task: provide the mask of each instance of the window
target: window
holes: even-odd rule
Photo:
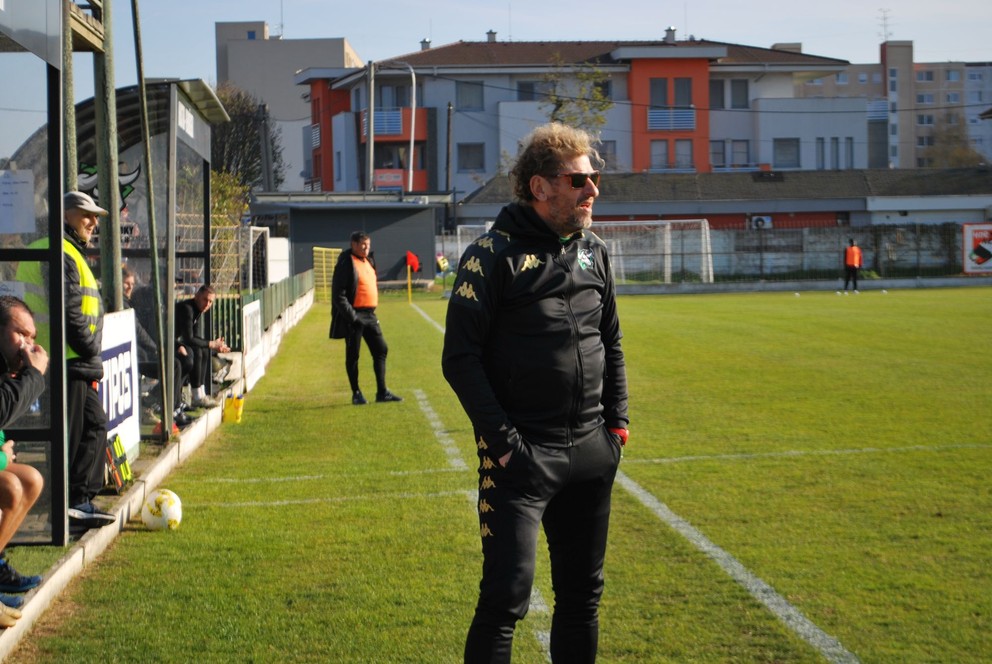
[[[862,72],[858,74],[858,80],[859,84],[867,84],[868,82],[868,75],[866,72]]]
[[[968,71],[968,81],[982,81],[983,77],[982,72],[978,71]]]
[[[890,136],[894,136],[898,135],[898,125],[893,123],[894,124],[890,124]]]
[[[605,140],[598,143],[596,147],[600,157],[604,163],[603,170],[618,170],[618,165],[616,151],[616,140]]]
[[[732,165],[737,166],[746,166],[750,164],[749,147],[749,141],[745,140],[733,140],[731,143],[732,161]]]
[[[362,99],[361,88],[354,88],[352,95],[352,110],[358,110],[362,109]]]
[[[692,139],[677,139],[675,142],[675,167],[681,169],[690,169],[694,167],[692,151]]]
[[[800,168],[800,142],[798,138],[777,138],[773,140],[773,168]]]
[[[854,169],[854,141],[853,137],[845,137],[845,149],[846,169]]]
[[[731,81],[731,108],[736,109],[744,109],[749,108],[749,92],[747,79],[735,79]]]
[[[248,30],[250,31],[247,31],[247,40],[251,41],[256,40],[256,31],[252,30]]]
[[[609,80],[595,82],[594,87],[598,91],[601,98],[606,100],[610,100],[613,98],[612,91],[612,82]]]
[[[675,106],[680,107],[688,107],[692,106],[692,78],[675,78],[674,82],[675,102]]]
[[[917,114],[917,125],[922,126],[932,126],[934,123],[934,114]]]
[[[894,158],[898,158],[898,148],[896,145],[892,145],[891,147],[890,145],[890,157]]]
[[[895,78],[891,78],[889,84],[889,91],[892,92],[897,92],[898,87],[897,85],[897,81]]]
[[[339,182],[342,181],[342,155],[340,151],[335,151],[335,165],[334,169],[335,173],[335,181]]]
[[[826,166],[825,163],[825,139],[822,137],[816,137],[816,166],[817,170],[824,170]]]
[[[840,72],[835,75],[835,81],[837,85],[848,85],[848,74],[845,72]]]
[[[464,111],[480,111],[484,109],[483,98],[483,83],[476,81],[456,81],[456,109]]]
[[[517,84],[517,101],[539,101],[545,97],[550,90],[551,87],[549,83],[542,81],[519,81]]]
[[[710,162],[712,167],[717,168],[722,168],[726,166],[725,142],[721,140],[712,140],[710,143]]]
[[[669,167],[668,144],[668,140],[652,140],[650,144],[651,155],[650,169],[666,169]]]
[[[478,172],[484,170],[484,143],[459,143],[457,146],[458,168],[458,172]]]
[[[822,86],[823,82],[821,78],[817,78],[807,82],[808,85],[815,86]]]
[[[890,112],[892,113],[896,113],[897,111],[897,102],[894,101],[890,103]]]
[[[968,99],[969,103],[983,103],[983,95],[981,90],[976,91],[970,91],[968,94]]]
[[[669,106],[668,101],[667,78],[652,78],[650,81],[650,107],[655,108],[663,108]]]
[[[916,104],[934,104],[934,94],[918,94],[916,97]]]
[[[710,97],[709,106],[711,110],[720,109],[725,109],[725,86],[723,80],[709,80],[709,95]]]
[[[930,82],[934,81],[934,72],[931,70],[922,70],[916,72],[916,78],[917,82]]]
[[[949,82],[959,82],[961,79],[961,72],[958,70],[946,70],[946,80]]]
[[[922,148],[928,147],[934,145],[934,138],[931,134],[930,136],[917,136],[917,147]]]
[[[838,137],[831,137],[830,142],[830,160],[831,162],[830,167],[835,170],[839,168],[840,160],[840,146]]]
[[[956,92],[947,93],[946,98],[947,103],[956,104],[960,103],[960,93]]]

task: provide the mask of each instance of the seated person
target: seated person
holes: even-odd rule
[[[137,288],[137,276],[126,264],[122,269],[122,291],[124,309],[135,309],[136,346],[138,355],[138,371],[144,376],[160,380],[149,396],[154,400],[153,411],[161,408],[161,385],[159,365],[159,350],[155,339],[158,334],[152,334],[155,325],[149,326],[149,320],[153,318],[154,304],[151,300],[154,294],[150,287]],[[172,400],[174,420],[178,425],[189,424],[188,418],[181,411],[181,391],[175,389]],[[182,367],[178,358],[174,358],[174,374],[177,378],[182,375]]]
[[[0,297],[0,593],[23,593],[40,584],[42,576],[22,576],[5,559],[5,548],[40,495],[44,484],[43,476],[32,466],[15,462],[14,441],[6,439],[2,429],[25,414],[45,390],[44,374],[47,370],[49,359],[46,351],[35,342],[37,332],[30,309],[21,299],[8,295]],[[16,608],[24,601],[19,597],[0,594],[0,626],[10,627],[20,615]]]
[[[177,303],[175,314],[176,356],[182,367],[182,376],[188,376],[192,392],[192,406],[206,408],[213,407],[219,404],[206,393],[206,386],[212,375],[211,352],[230,352],[223,338],[209,339],[197,335],[197,325],[202,314],[211,308],[215,298],[215,291],[209,286],[203,285],[197,291],[193,298]],[[182,384],[177,377],[176,390],[180,390]]]

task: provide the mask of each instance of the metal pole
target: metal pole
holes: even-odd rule
[[[412,191],[413,187],[414,164],[415,156],[415,129],[416,123],[415,119],[416,109],[416,78],[414,70],[412,66],[408,64],[411,81],[410,127],[410,143],[408,161],[408,175],[407,192]]]
[[[149,246],[151,265],[151,278],[154,295],[156,331],[159,345],[158,349],[161,405],[162,415],[161,441],[168,442],[173,422],[173,412],[170,401],[174,377],[172,369],[171,355],[167,364],[166,349],[172,349],[173,344],[166,344],[163,323],[163,308],[159,261],[158,238],[154,204],[154,189],[151,150],[150,127],[142,53],[138,0],[132,0],[132,11],[142,132],[142,139],[144,144],[143,157],[143,165],[147,180],[147,192],[146,201],[149,229]]]
[[[368,106],[366,115],[367,123],[366,129],[367,167],[367,174],[366,191],[370,192],[374,191],[374,100],[375,96],[374,92],[375,78],[374,74],[375,66],[373,61],[369,61],[367,74],[368,82]]]

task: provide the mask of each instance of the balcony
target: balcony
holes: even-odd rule
[[[399,141],[410,139],[410,108],[376,108],[374,114],[374,122],[375,140]],[[427,114],[425,108],[417,108],[415,118],[415,140],[425,140],[427,133]],[[368,137],[368,111],[364,109],[361,113],[361,124],[362,140]]]
[[[374,186],[377,191],[407,191],[406,187],[409,173],[407,169],[376,168],[374,171]],[[413,187],[411,191],[428,191],[427,180],[427,170],[419,170],[415,169],[413,173]]]
[[[647,112],[647,130],[652,131],[694,131],[696,127],[696,112],[694,108],[686,108],[667,107],[663,108],[650,108]]]

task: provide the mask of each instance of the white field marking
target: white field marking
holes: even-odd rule
[[[709,540],[699,531],[622,472],[617,472],[616,481],[660,519],[720,566],[728,575],[742,586],[756,599],[763,604],[789,628],[823,655],[828,661],[839,664],[851,664],[860,662],[857,656],[845,649],[837,639],[821,630],[768,584],[753,574],[732,556]]]
[[[547,617],[550,613],[550,609],[538,587],[533,585],[530,604],[530,612],[536,616],[543,627],[547,627]],[[550,645],[550,629],[535,629],[535,637],[540,644],[548,662],[551,662]]]
[[[447,468],[427,469],[407,471],[390,471],[389,476],[405,476],[456,472],[462,472],[466,468],[452,468]]]
[[[275,482],[295,482],[311,480],[320,480],[325,478],[325,475],[301,475],[303,476],[279,477],[243,478],[213,478],[197,480],[191,480],[192,482],[211,483],[252,483]]]
[[[765,458],[811,456],[844,455],[868,454],[892,452],[925,451],[940,451],[958,449],[979,449],[992,448],[991,444],[953,444],[951,445],[925,446],[921,445],[887,448],[872,447],[834,450],[792,450],[777,452],[728,454],[712,455],[693,455],[678,457],[668,457],[643,459],[625,458],[623,464],[670,464],[694,461],[717,460],[741,460]]]
[[[421,499],[443,498],[453,496],[467,496],[474,501],[474,492],[463,490],[424,493],[410,492],[399,492],[353,496],[345,496],[291,500],[246,502],[200,503],[193,506],[187,504],[186,508],[237,508],[256,507],[260,508],[318,504],[328,504],[350,502],[364,502],[372,500]]]
[[[454,469],[464,470],[468,467],[452,439],[447,433],[441,420],[432,407],[425,393],[419,389],[415,389],[414,394],[417,399],[419,407],[424,414],[433,430],[434,435],[445,451],[449,466]]]
[[[424,318],[432,325],[442,334],[444,334],[445,330],[444,326],[438,323],[419,307],[415,303],[410,305]]]

